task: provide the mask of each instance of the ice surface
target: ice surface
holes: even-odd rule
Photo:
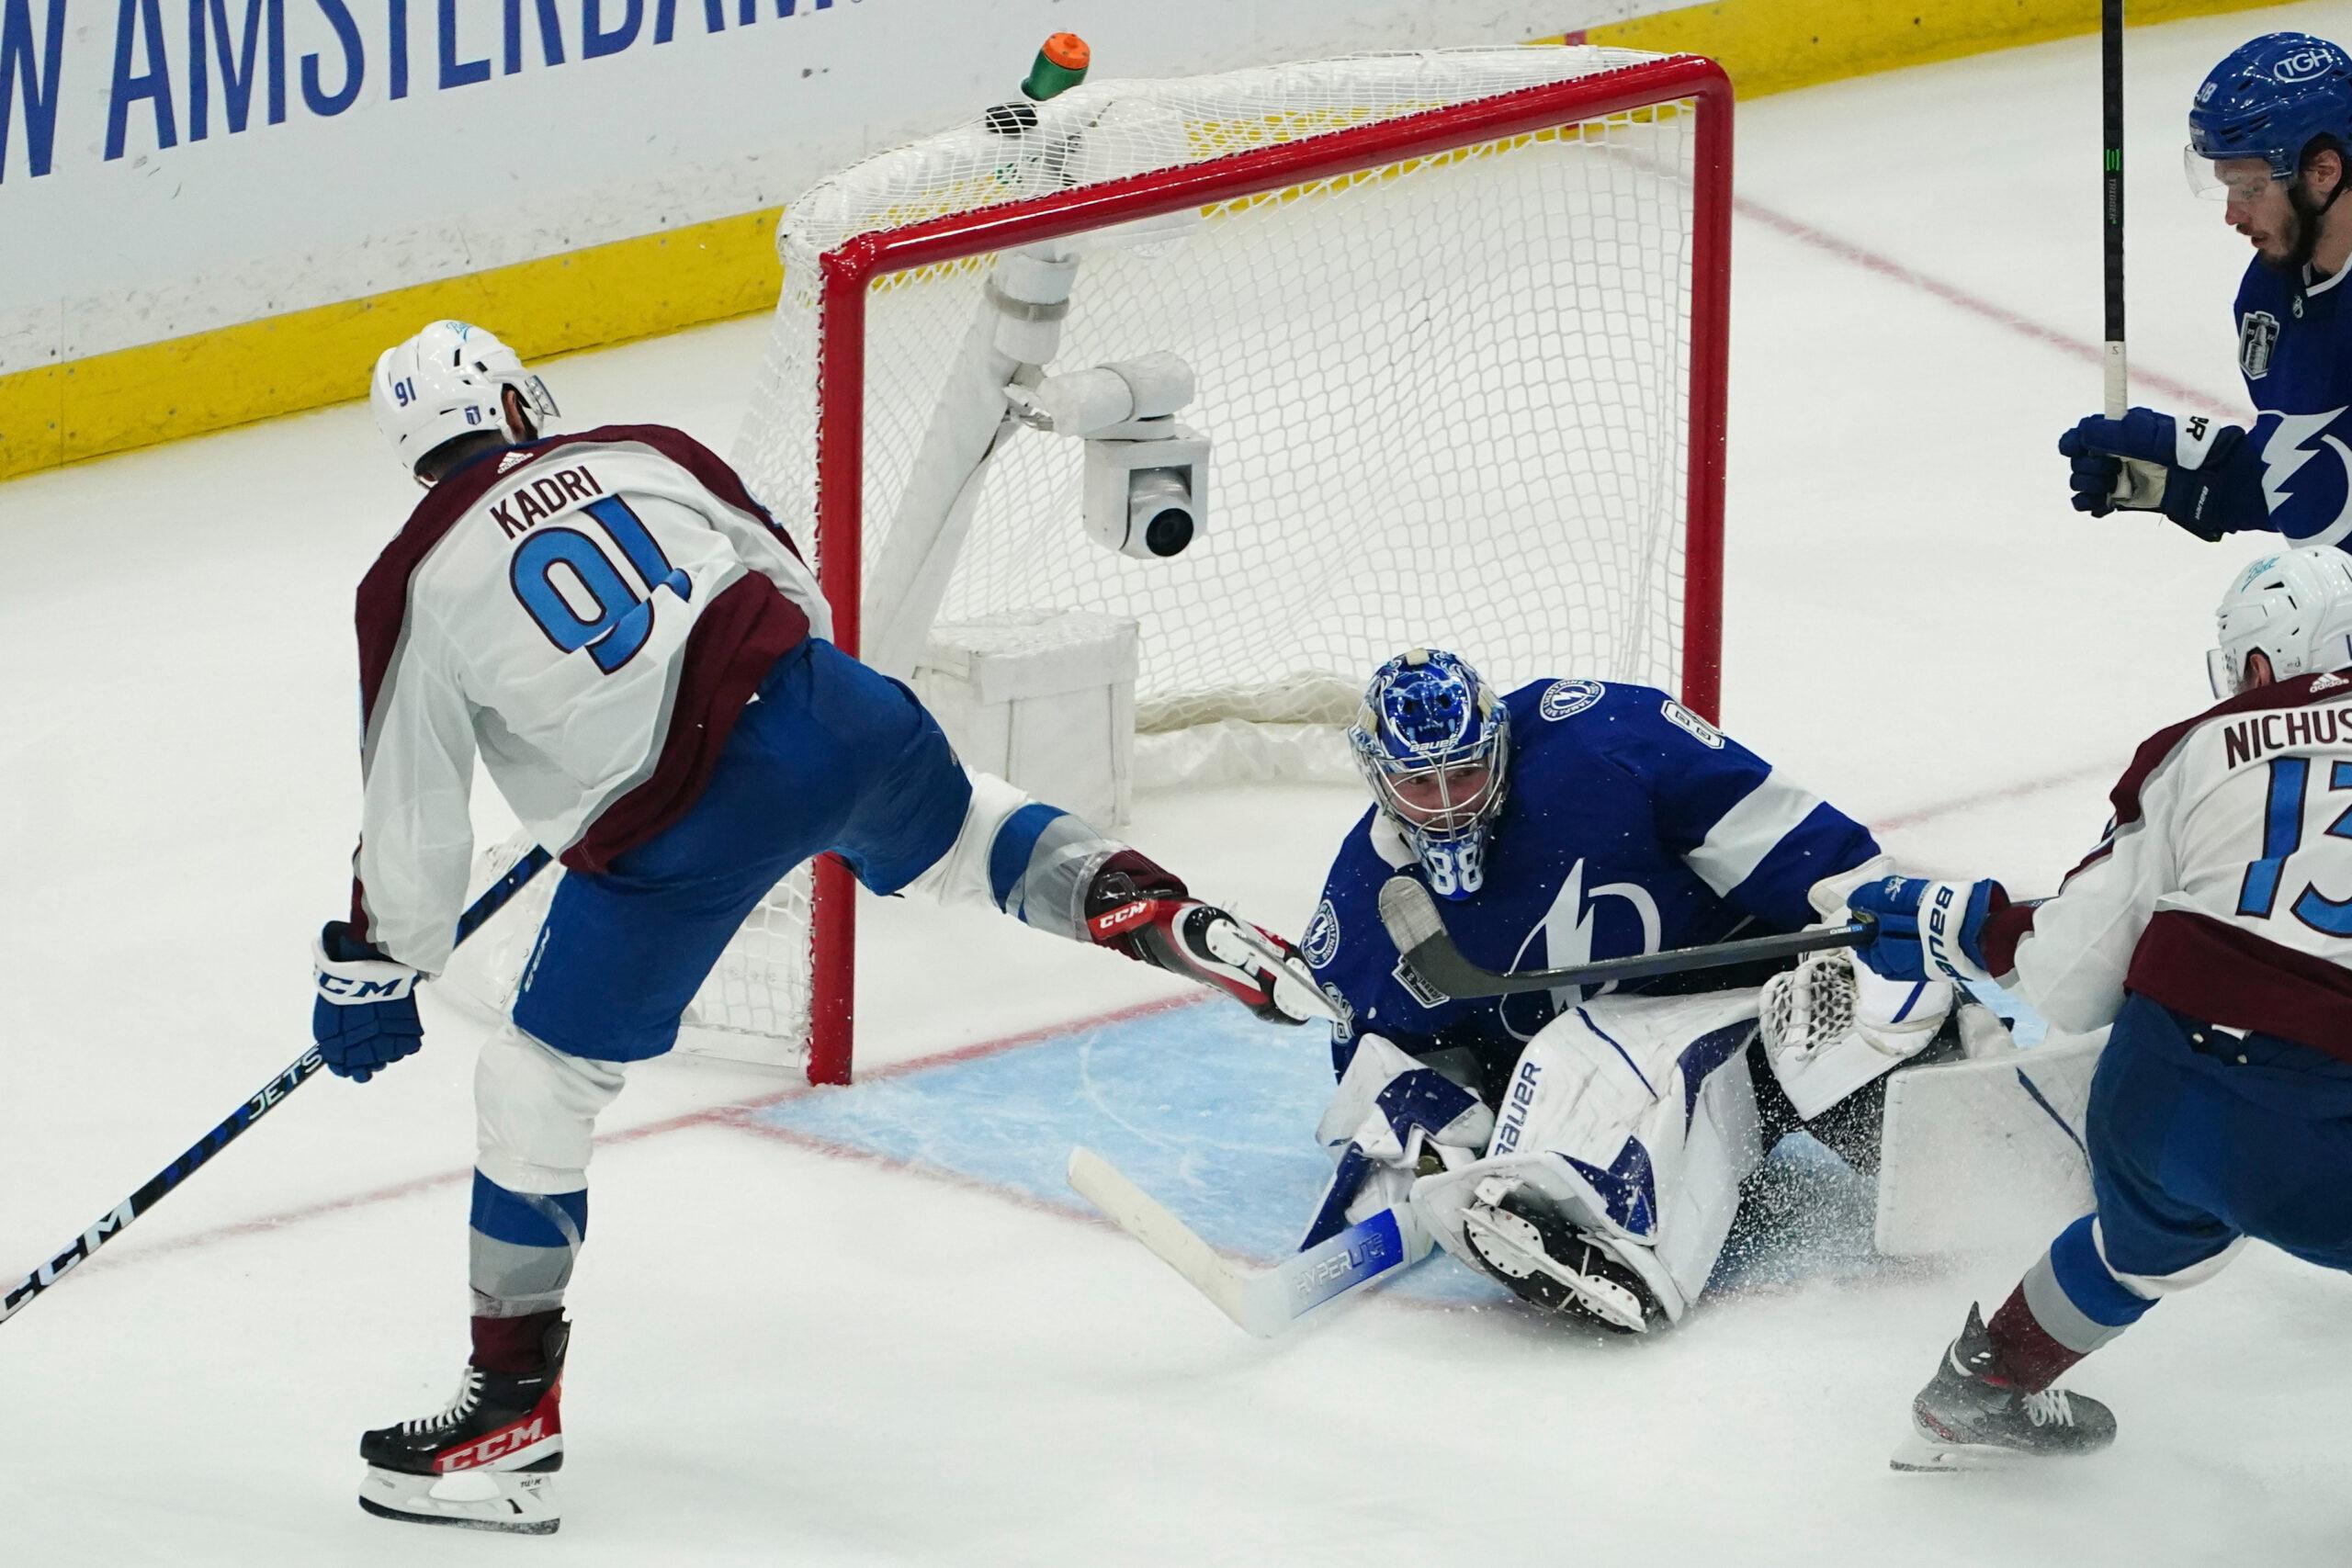
[[[2037,1244],[1931,1276],[1857,1266],[1849,1192],[1804,1210],[1815,1242],[1649,1345],[1566,1337],[1515,1310],[1378,1294],[1274,1345],[1250,1341],[1044,1178],[1078,1128],[1141,1127],[1163,1195],[1269,1248],[1304,1214],[1272,1202],[1216,1209],[1255,1170],[1290,1203],[1316,1180],[1320,1041],[1226,1021],[1202,1044],[1183,1006],[1074,1034],[1067,1025],[1176,996],[1164,977],[975,916],[869,903],[859,1006],[869,1088],[820,1094],[706,1062],[648,1065],[612,1113],[577,1290],[564,1532],[544,1543],[401,1531],[354,1506],[358,1429],[439,1405],[460,1360],[472,1021],[428,1000],[429,1049],[372,1085],[316,1082],[75,1278],[0,1330],[0,1564],[661,1562],[1174,1564],[1216,1562],[2293,1563],[2341,1561],[2352,1524],[2333,1413],[2352,1392],[2342,1348],[2352,1285],[2259,1248],[2098,1356],[2075,1381],[2120,1407],[2124,1435],[2109,1458],[2002,1482],[1894,1477],[1883,1466],[1908,1399],[1971,1297],[1998,1298]],[[2106,784],[2143,734],[2201,705],[2205,618],[2240,550],[2208,547],[2149,519],[2080,520],[2066,509],[2056,434],[2099,400],[2096,46],[2086,39],[1858,82],[1743,107],[1736,283],[1725,722],[1931,869],[2000,872],[2020,894],[2045,891],[2101,827]],[[0,1268],[28,1268],[207,1128],[302,1048],[307,934],[342,899],[355,807],[350,589],[413,496],[355,405],[0,485]],[[2134,32],[2131,194],[2134,364],[2187,400],[2238,407],[2226,310],[2245,248],[2178,181],[2179,113],[2210,62],[2257,29],[2341,25],[2340,6],[2302,6]],[[1361,807],[1345,791],[1295,786],[1146,799],[1136,841],[1271,925],[1302,926],[1329,847]],[[573,419],[665,418],[726,446],[766,329],[754,320],[548,367]],[[957,1114],[992,1145],[947,1149]]]

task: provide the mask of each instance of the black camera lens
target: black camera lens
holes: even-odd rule
[[[1172,557],[1183,551],[1191,543],[1194,529],[1193,519],[1188,512],[1172,507],[1159,512],[1152,517],[1146,529],[1145,543],[1152,555],[1162,558]]]

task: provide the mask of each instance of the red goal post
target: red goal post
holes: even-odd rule
[[[1679,606],[1679,694],[1698,712],[1715,717],[1720,695],[1722,541],[1733,95],[1721,67],[1699,56],[1648,57],[1570,78],[1080,186],[858,232],[820,253],[817,288],[813,521],[820,578],[834,611],[836,642],[858,652],[867,547],[868,305],[894,279],[924,269],[1150,219],[1227,207],[1310,185],[1628,117],[1688,118],[1687,310],[1683,390]],[[846,1083],[853,1057],[855,900],[851,874],[829,855],[815,868],[807,1018],[809,1079]],[[811,520],[781,504],[778,518],[797,534]],[[1419,635],[1409,624],[1394,629],[1398,638]]]

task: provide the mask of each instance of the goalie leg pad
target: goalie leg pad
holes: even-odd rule
[[[1737,1206],[1739,1185],[1763,1156],[1745,1049],[1754,1035],[1755,993],[1743,991],[1674,998],[1614,998],[1586,1004],[1554,1021],[1530,1043],[1512,1077],[1486,1159],[1415,1183],[1413,1205],[1431,1235],[1464,1261],[1483,1264],[1465,1234],[1464,1215],[1483,1181],[1498,1176],[1522,1186],[1569,1227],[1640,1279],[1670,1320],[1679,1320],[1711,1273]]]
[[[1493,1114],[1475,1095],[1430,1064],[1410,1055],[1382,1036],[1370,1033],[1351,1043],[1348,1065],[1317,1126],[1317,1137],[1336,1161],[1335,1174],[1301,1242],[1302,1248],[1317,1244],[1380,1209],[1403,1203],[1417,1172],[1466,1166],[1484,1149],[1494,1127]]]
[[[1317,1130],[1318,1140],[1336,1155],[1352,1144],[1378,1161],[1405,1162],[1415,1132],[1440,1145],[1482,1151],[1494,1132],[1495,1116],[1471,1091],[1378,1034],[1360,1036]]]
[[[2097,1037],[1949,1063],[1910,1066],[1888,1078],[1875,1217],[1875,1247],[1890,1258],[2006,1250],[2049,1235],[2094,1206],[2084,1134],[2089,1089],[2105,1042]]]
[[[1528,1198],[1516,1179],[1497,1176],[1481,1180],[1462,1216],[1464,1240],[1481,1268],[1527,1301],[1548,1309],[1589,1317],[1614,1331],[1645,1333],[1660,1314],[1660,1303],[1643,1278],[1595,1236],[1571,1229],[1539,1200]]]

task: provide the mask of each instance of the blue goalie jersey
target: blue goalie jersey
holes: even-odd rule
[[[1806,896],[1814,882],[1857,866],[1879,853],[1871,833],[1656,688],[1584,680],[1532,682],[1507,696],[1511,749],[1509,793],[1493,826],[1483,887],[1466,898],[1440,900],[1450,933],[1471,962],[1499,972],[1542,969],[1801,929],[1817,919]],[[1343,1070],[1359,1033],[1378,1033],[1414,1055],[1463,1047],[1476,1054],[1491,1080],[1556,1013],[1586,998],[1577,987],[1496,998],[1457,999],[1435,994],[1405,965],[1377,915],[1379,887],[1397,873],[1421,877],[1414,854],[1376,807],[1356,823],[1339,852],[1302,945],[1319,979],[1350,1019],[1334,1029],[1335,1066]],[[1743,982],[1718,972],[1633,984],[1634,991]]]
[[[2303,545],[2352,546],[2352,319],[2347,319],[2346,271],[2312,282],[2299,282],[2257,261],[2249,265],[2236,299],[2239,368],[2259,416],[2247,439],[2258,457],[2270,526]]]

